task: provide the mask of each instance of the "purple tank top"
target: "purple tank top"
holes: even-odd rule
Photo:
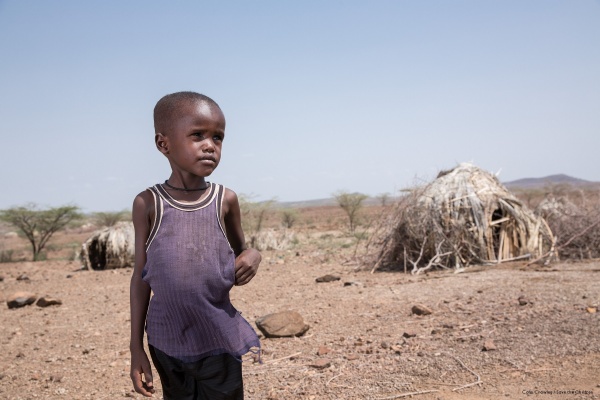
[[[235,256],[224,233],[220,218],[224,187],[211,182],[207,195],[197,202],[180,202],[172,198],[160,184],[149,188],[154,197],[155,207],[155,219],[146,246],[147,260],[142,273],[144,281],[148,283],[153,292],[146,319],[146,328],[148,343],[170,356],[187,362],[196,361],[208,356],[226,353],[239,357],[254,347],[259,347],[260,343],[255,331],[230,302],[229,292],[235,281]]]

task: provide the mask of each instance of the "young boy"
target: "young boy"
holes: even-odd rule
[[[131,319],[131,377],[135,391],[151,398],[154,389],[150,363],[142,345],[145,325],[151,357],[161,379],[165,400],[220,399],[243,399],[241,356],[260,344],[256,333],[231,304],[228,294],[233,285],[245,285],[256,275],[261,258],[259,251],[246,248],[237,196],[233,191],[205,180],[219,165],[225,132],[225,119],[219,106],[210,98],[194,92],[179,92],[164,96],[154,108],[155,146],[168,159],[172,171],[169,179],[142,192],[134,199],[132,216],[135,230],[135,264],[130,287]]]

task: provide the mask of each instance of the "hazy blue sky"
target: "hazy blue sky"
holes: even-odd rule
[[[600,182],[600,0],[404,1],[52,1],[0,0],[0,166],[2,173],[0,208],[31,202],[52,206],[73,203],[88,211],[128,209],[136,193],[169,177],[168,161],[153,147],[152,109],[159,98],[174,91],[191,90],[207,94],[220,104],[228,121],[222,163],[210,179],[225,184],[239,193],[256,195],[255,199],[303,200],[327,197],[337,190],[359,191],[371,195],[395,191],[466,160],[497,173],[503,181],[561,173]]]

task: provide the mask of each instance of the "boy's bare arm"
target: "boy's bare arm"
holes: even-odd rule
[[[262,258],[259,252],[255,249],[247,248],[245,243],[245,239],[241,224],[241,214],[237,195],[229,189],[225,189],[223,207],[223,211],[226,233],[230,244],[236,256],[236,285],[243,285],[249,282],[256,274]]]
[[[150,192],[146,191],[141,193],[135,198],[132,211],[132,216],[135,233],[135,253],[134,268],[131,280],[130,289],[131,333],[130,347],[131,355],[131,369],[130,374],[135,391],[147,397],[151,397],[154,392],[152,372],[149,360],[143,346],[144,327],[150,298],[150,288],[142,278],[142,271],[146,262],[145,244],[150,232],[150,213],[153,209],[153,199]]]

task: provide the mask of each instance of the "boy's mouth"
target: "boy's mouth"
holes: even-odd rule
[[[217,162],[216,158],[210,156],[206,156],[201,158],[200,159],[201,162],[205,162],[207,161],[216,164]]]

